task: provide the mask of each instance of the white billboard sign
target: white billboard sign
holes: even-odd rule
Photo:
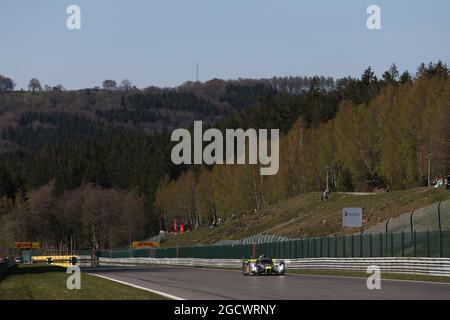
[[[343,211],[343,227],[362,227],[363,219],[362,220],[363,213],[363,209],[361,208],[344,208]]]

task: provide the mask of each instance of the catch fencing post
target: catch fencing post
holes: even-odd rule
[[[372,234],[369,234],[369,256],[372,257],[373,257],[372,241]]]
[[[298,260],[299,256],[298,239],[296,239],[291,241],[295,241],[293,243],[293,254],[294,252],[293,258]]]
[[[351,256],[353,259],[354,255],[354,236],[352,233],[351,238]]]
[[[404,231],[401,231],[401,256],[404,257],[405,255],[404,240],[405,242]]]
[[[442,227],[441,217],[441,213],[440,209],[441,205],[442,202],[439,202],[438,207],[438,213],[439,231],[439,255],[442,259],[443,255],[443,250]]]
[[[347,257],[346,256],[346,237],[344,236],[342,237],[343,243],[343,258]]]
[[[441,210],[440,212],[441,203],[443,202],[439,202],[438,207],[438,218],[439,230],[442,230],[441,215]]]
[[[335,256],[337,259],[338,255],[338,237],[336,236],[334,237],[335,247]]]
[[[313,258],[316,258],[316,238],[313,238],[312,243],[313,248],[312,249]]]
[[[390,243],[391,245],[391,257],[394,257],[394,236],[392,232],[390,233],[391,237],[390,237],[391,239]]]
[[[319,253],[320,257],[323,257],[323,237],[320,237],[320,249]]]
[[[360,257],[363,257],[364,256],[363,245],[363,233],[361,233],[360,238]]]
[[[380,244],[380,257],[383,257],[383,237],[382,233],[379,234]]]
[[[426,256],[429,257],[430,257],[430,234],[429,230],[427,230],[426,235]]]
[[[327,257],[330,257],[331,255],[330,243],[331,239],[330,237],[327,237]]]
[[[303,258],[303,240],[301,239],[297,239],[297,258]]]

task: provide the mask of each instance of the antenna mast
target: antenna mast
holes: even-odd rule
[[[196,69],[196,82],[200,81],[199,80],[199,62],[197,62]]]

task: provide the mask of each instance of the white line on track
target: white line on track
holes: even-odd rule
[[[122,284],[133,287],[139,289],[154,293],[165,297],[170,299],[177,300],[186,300],[183,298],[179,297],[169,294],[159,291],[143,287],[129,283],[115,279],[108,277],[96,274],[88,273],[90,275],[105,279]]]

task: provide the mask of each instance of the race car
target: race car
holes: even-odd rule
[[[278,260],[269,258],[262,256],[257,259],[243,260],[243,273],[246,277],[246,275],[284,275],[286,271],[285,262],[282,260]]]

